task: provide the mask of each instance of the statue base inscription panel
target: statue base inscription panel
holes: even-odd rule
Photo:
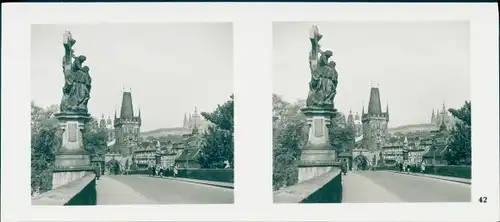
[[[62,143],[60,148],[56,151],[55,162],[55,168],[53,172],[53,178],[52,183],[54,188],[61,186],[83,177],[91,173],[95,173],[94,169],[91,165],[90,155],[84,148],[82,132],[85,123],[91,118],[89,114],[83,113],[64,112],[55,114],[55,116],[59,121],[59,125],[62,132]]]

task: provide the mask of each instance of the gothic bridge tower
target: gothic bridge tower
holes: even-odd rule
[[[365,113],[363,105],[362,115],[363,133],[363,148],[371,150],[380,149],[383,145],[388,136],[389,109],[387,103],[386,112],[382,112],[380,98],[380,93],[379,88],[372,87],[370,93],[370,97],[368,109],[368,113]]]
[[[142,122],[141,117],[141,113],[139,109],[138,116],[134,116],[134,113],[132,101],[132,96],[130,91],[128,92],[124,91],[123,94],[121,108],[120,113],[120,117],[118,118],[115,111],[114,121],[115,135],[116,141],[115,146],[115,150],[126,156],[132,155],[134,150],[138,147],[140,135],[140,127]]]

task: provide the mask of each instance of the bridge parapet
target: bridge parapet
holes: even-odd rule
[[[90,174],[80,179],[74,181],[41,194],[34,198],[32,198],[32,205],[57,205],[61,206],[66,205],[96,205],[97,196],[96,185],[96,178],[94,174]]]
[[[178,173],[178,177],[193,179],[204,180],[222,182],[230,183],[234,183],[234,173],[233,169],[179,169]]]
[[[234,183],[234,170],[229,168],[225,169],[205,169],[193,168],[185,169],[187,168],[178,169],[178,173],[177,177],[182,178],[201,180],[228,183]],[[130,175],[137,174],[141,174],[145,175],[149,174],[149,170],[136,170],[132,171],[128,171]],[[172,170],[168,170],[168,171],[163,173],[163,175],[168,177],[173,176]]]
[[[274,203],[342,203],[342,177],[340,169],[334,169],[330,171],[321,175],[292,186],[279,190],[275,191],[273,195],[274,199]]]

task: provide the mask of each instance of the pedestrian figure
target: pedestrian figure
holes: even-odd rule
[[[147,166],[147,170],[148,178],[151,174],[151,168],[149,162]]]
[[[348,174],[347,173],[347,163],[345,159],[344,159],[341,164],[341,171],[343,174],[344,175]]]
[[[176,165],[174,165],[174,169],[173,176],[176,177],[177,177],[178,173],[178,166]]]
[[[422,174],[423,173],[425,172],[425,162],[422,162],[421,165],[421,170],[420,168]]]
[[[96,167],[95,170],[96,176],[96,180],[99,180],[101,171],[99,167]]]
[[[153,162],[151,160],[151,176],[153,176],[154,178],[155,174],[155,166]]]

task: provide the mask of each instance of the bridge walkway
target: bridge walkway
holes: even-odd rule
[[[233,203],[233,189],[199,183],[178,180],[166,179],[155,177],[150,177],[142,175],[113,175],[109,176],[102,176],[97,182],[97,205],[114,205],[153,204],[206,204],[229,203]]]
[[[471,194],[471,188],[470,184],[455,182],[438,178],[404,174],[386,171],[351,171],[345,176],[343,176],[343,203],[377,203],[400,202],[470,202]]]

